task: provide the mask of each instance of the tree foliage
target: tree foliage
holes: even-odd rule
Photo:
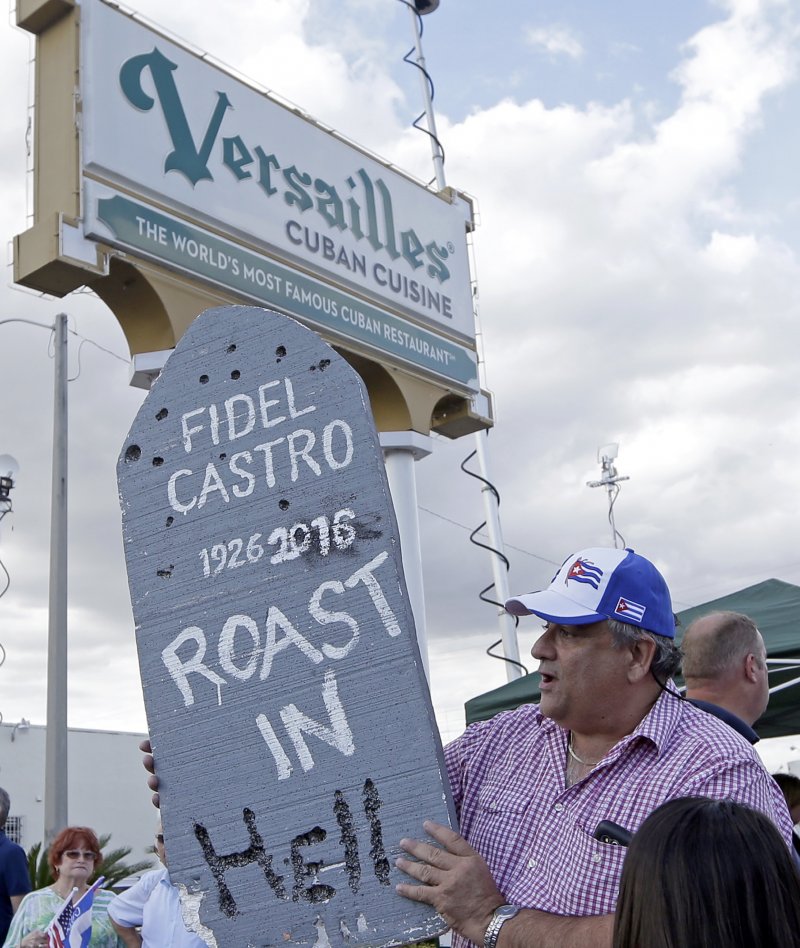
[[[111,838],[109,834],[99,836],[100,849],[103,854],[103,861],[89,879],[90,884],[101,873],[105,878],[104,888],[109,888],[128,876],[153,868],[152,864],[144,861],[131,863],[124,862],[132,851],[131,846],[105,850]],[[48,862],[49,849],[40,842],[33,845],[27,853],[28,869],[33,890],[44,888],[53,884],[55,880]]]

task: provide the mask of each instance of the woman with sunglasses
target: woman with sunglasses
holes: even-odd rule
[[[89,879],[97,874],[102,859],[96,834],[89,827],[67,827],[56,836],[49,849],[48,860],[55,879],[52,885],[25,895],[14,917],[2,948],[47,948],[48,940],[46,929],[74,888],[73,905],[77,902],[89,887]],[[115,896],[110,892],[99,888],[95,893],[92,912],[90,948],[123,948],[123,944],[115,932],[106,909]]]

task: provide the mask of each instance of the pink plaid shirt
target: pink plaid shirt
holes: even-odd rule
[[[568,732],[541,714],[537,705],[528,705],[473,725],[446,749],[446,761],[462,834],[484,857],[501,892],[509,903],[562,915],[581,916],[608,914],[615,908],[625,848],[593,839],[598,822],[607,819],[633,832],[656,806],[675,797],[698,796],[734,800],[762,811],[775,822],[790,847],[792,827],[783,796],[751,746],[731,728],[714,717],[668,694],[663,694],[633,733],[614,746],[585,778],[567,789],[565,779]],[[454,935],[454,948],[469,943]]]

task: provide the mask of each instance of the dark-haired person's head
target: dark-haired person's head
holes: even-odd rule
[[[791,819],[794,824],[800,823],[800,778],[794,774],[777,772],[772,774],[773,777],[778,784],[783,794],[790,812]]]
[[[737,803],[699,798],[681,798],[664,803],[647,818],[633,838],[624,863],[614,929],[613,948],[759,948],[800,946],[800,879],[780,833],[766,816]]]
[[[80,859],[88,863],[93,863],[93,871],[96,872],[102,860],[99,841],[94,831],[90,827],[75,826],[62,829],[50,845],[48,856],[48,862],[55,877],[59,874],[63,860],[66,858],[71,860]]]

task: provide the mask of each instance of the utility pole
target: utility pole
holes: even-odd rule
[[[53,462],[52,477],[49,614],[46,746],[45,751],[45,845],[49,844],[58,832],[68,824],[67,693],[67,546],[68,370],[67,315],[63,313],[56,316],[55,327]]]

